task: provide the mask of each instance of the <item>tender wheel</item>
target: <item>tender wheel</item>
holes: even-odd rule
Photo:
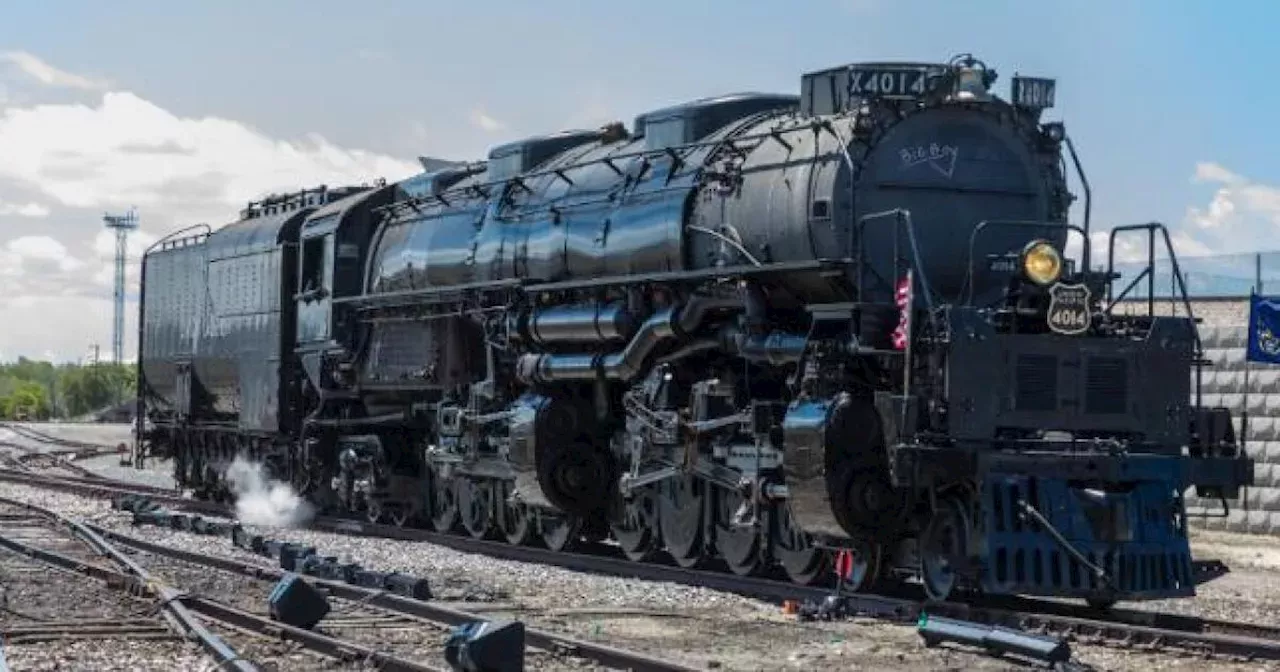
[[[682,567],[689,568],[696,567],[704,561],[703,519],[705,488],[701,480],[694,477],[678,477],[664,481],[659,499],[660,530],[666,549],[676,563]]]
[[[621,520],[610,525],[610,529],[626,557],[637,562],[650,560],[659,549],[657,529],[657,505],[656,498],[651,490],[645,489],[638,493],[622,507]]]
[[[575,516],[569,516],[547,512],[541,512],[539,516],[540,533],[544,543],[549,549],[557,552],[570,550],[578,544],[581,531],[581,520]]]
[[[406,506],[396,507],[396,508],[390,512],[390,520],[395,527],[404,527],[412,516],[410,508]]]
[[[962,505],[954,499],[946,499],[939,503],[939,507],[922,535],[920,542],[920,573],[925,592],[929,600],[939,602],[947,600],[956,586],[957,580],[951,561],[967,553],[969,534],[968,518]]]
[[[775,506],[774,517],[776,521],[773,554],[790,580],[797,584],[808,585],[816,583],[830,567],[828,554],[814,545],[809,537],[793,520],[785,503]]]

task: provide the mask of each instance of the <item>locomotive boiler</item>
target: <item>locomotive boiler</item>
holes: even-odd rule
[[[152,450],[173,453],[178,480],[212,497],[226,494],[222,470],[236,454],[249,454],[323,507],[383,519],[561,548],[583,539],[611,539],[638,562],[663,554],[688,567],[717,561],[744,575],[778,566],[797,582],[828,576],[833,553],[849,559],[839,579],[856,591],[894,578],[917,577],[934,600],[964,586],[988,592],[1072,596],[1098,602],[1194,595],[1183,498],[1189,487],[1225,501],[1253,477],[1225,411],[1191,403],[1201,357],[1192,318],[1113,315],[1115,273],[1091,264],[1087,181],[1062,123],[1042,120],[1056,92],[1053,80],[1015,76],[1007,101],[992,92],[996,72],[966,55],[944,63],[863,63],[806,74],[799,95],[750,93],[709,98],[641,114],[633,122],[514,141],[491,150],[484,162],[437,164],[399,183],[300,192],[253,204],[224,230],[162,242],[144,261],[142,384]],[[1083,226],[1069,223],[1068,158],[1085,189]],[[1078,261],[1065,254],[1070,234],[1082,243]],[[1135,227],[1156,240],[1162,226]]]

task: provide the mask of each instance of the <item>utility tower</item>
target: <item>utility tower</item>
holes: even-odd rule
[[[128,213],[121,215],[104,214],[103,220],[106,227],[114,230],[116,239],[114,296],[114,315],[112,345],[112,356],[115,363],[121,363],[123,356],[125,287],[127,246],[127,238],[130,232],[138,228],[138,222],[135,210],[131,208]]]

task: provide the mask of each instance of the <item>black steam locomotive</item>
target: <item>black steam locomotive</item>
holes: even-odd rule
[[[958,586],[993,593],[1076,596],[1095,603],[1194,595],[1183,493],[1229,498],[1253,478],[1226,411],[1190,403],[1202,361],[1194,319],[1113,314],[1117,273],[1090,265],[1088,186],[1063,124],[1041,121],[1054,96],[1054,81],[1015,76],[1007,102],[990,92],[997,73],[967,55],[944,63],[862,63],[804,75],[799,96],[751,94],[717,97],[641,114],[629,131],[621,124],[522,140],[494,148],[483,163],[437,165],[400,183],[313,189],[253,202],[223,229],[171,235],[145,255],[140,354],[145,452],[173,457],[177,479],[207,497],[227,497],[223,469],[238,454],[260,462],[323,508],[384,520],[557,547],[609,537],[636,561],[664,553],[686,567],[719,560],[743,575],[779,566],[796,582],[829,577],[836,556],[848,589],[866,589],[879,580],[918,575],[930,597],[943,600]],[[1069,225],[1068,157],[1086,189],[1083,226]],[[1167,246],[1162,226],[1114,228],[1111,238],[1134,229]],[[1064,255],[1072,231],[1081,235],[1080,265]]]

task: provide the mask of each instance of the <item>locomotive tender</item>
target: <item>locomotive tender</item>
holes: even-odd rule
[[[1253,478],[1226,411],[1189,403],[1202,361],[1194,319],[1112,314],[1116,274],[1090,266],[1088,185],[1063,124],[1041,120],[1055,93],[1053,80],[1014,77],[1008,102],[990,92],[997,73],[967,55],[944,63],[866,63],[806,74],[799,95],[742,94],[705,99],[640,115],[632,124],[525,139],[494,148],[484,162],[439,164],[399,183],[313,189],[254,202],[224,229],[166,238],[144,258],[139,391],[151,428],[140,433],[151,455],[172,455],[178,480],[205,496],[227,496],[223,470],[238,453],[260,462],[325,509],[530,544],[536,537],[554,548],[609,536],[634,560],[665,553],[685,567],[718,560],[743,575],[778,566],[798,583],[827,577],[838,553],[842,580],[855,591],[894,577],[919,576],[929,597],[943,600],[957,590],[1080,597],[1095,603],[1194,595],[1183,497],[1188,488],[1226,501]],[[1084,226],[1069,225],[1068,156],[1086,188]],[[1079,266],[1064,253],[1072,232],[1083,240]],[[1160,225],[1146,225],[1133,228],[1169,245]]]

